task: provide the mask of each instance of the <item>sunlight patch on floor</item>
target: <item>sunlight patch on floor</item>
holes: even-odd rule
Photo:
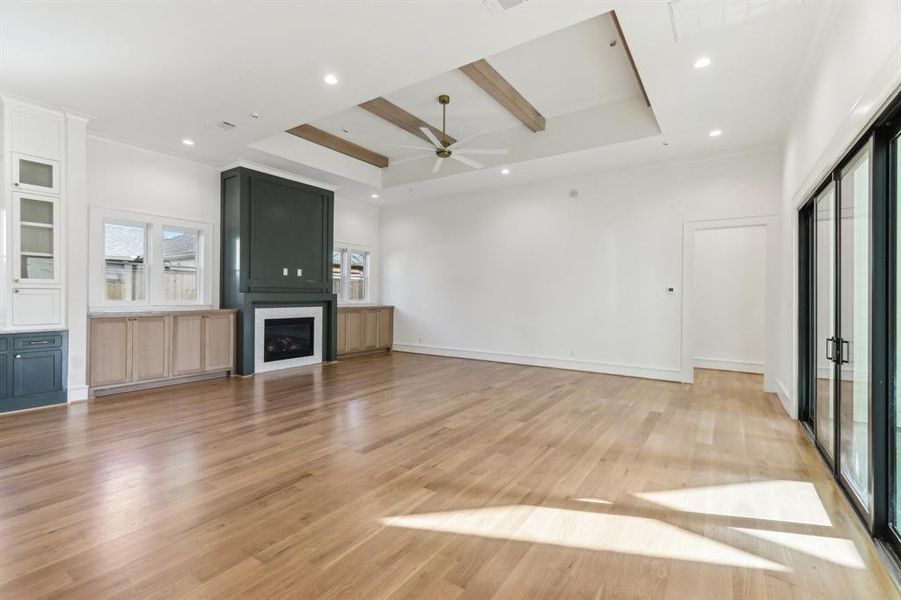
[[[736,530],[754,537],[846,567],[862,570],[866,568],[863,560],[852,541],[848,539],[786,532],[741,528],[732,528]]]
[[[613,503],[609,501],[601,499],[591,498],[573,498],[573,500],[580,502],[593,504],[604,505],[612,505]]]
[[[759,519],[814,525],[831,526],[831,522],[813,484],[805,481],[777,480],[762,481],[650,492],[636,493],[635,497],[679,511],[703,514]]]
[[[556,508],[524,505],[512,505],[432,513],[408,515],[381,518],[380,523],[390,526],[544,544],[598,551],[602,551],[784,572],[790,569],[761,557],[654,519]]]

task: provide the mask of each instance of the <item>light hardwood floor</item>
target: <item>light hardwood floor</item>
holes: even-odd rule
[[[124,394],[87,403],[0,418],[0,598],[131,598],[387,598],[438,599],[538,598],[561,599],[893,598],[898,597],[849,508],[795,423],[784,415],[775,397],[760,392],[760,376],[699,371],[695,386],[558,370],[395,353],[347,359],[333,366]]]

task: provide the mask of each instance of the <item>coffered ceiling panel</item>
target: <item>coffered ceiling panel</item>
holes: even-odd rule
[[[628,62],[623,45],[619,42],[611,17],[608,13],[515,47],[488,58],[489,62],[547,119],[597,105],[605,104],[640,95],[640,90]]]

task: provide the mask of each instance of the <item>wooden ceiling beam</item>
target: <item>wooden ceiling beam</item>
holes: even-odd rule
[[[386,168],[389,164],[389,158],[373,151],[308,124],[303,124],[288,130],[287,133],[317,144],[380,168]]]
[[[497,71],[484,59],[463,66],[458,69],[468,77],[533,132],[543,131],[545,127],[545,118]]]
[[[441,130],[433,126],[382,97],[378,98],[362,103],[359,107],[379,117],[401,129],[410,133],[431,144],[432,143],[420,128],[425,127],[431,130],[439,140],[443,138]],[[457,140],[447,134],[446,139],[449,144],[454,144]]]

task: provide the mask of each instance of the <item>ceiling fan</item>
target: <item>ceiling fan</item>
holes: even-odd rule
[[[481,132],[450,144],[446,134],[446,108],[450,101],[449,95],[443,94],[438,97],[438,101],[442,106],[442,122],[441,139],[428,127],[419,127],[431,143],[431,147],[394,144],[387,144],[391,146],[416,149],[427,153],[391,162],[395,165],[427,157],[433,154],[438,156],[432,170],[433,174],[439,172],[446,159],[455,160],[478,170],[484,166],[466,155],[487,155],[491,154],[502,155],[509,153],[507,149],[491,148],[462,148],[461,145],[485,132]]]

